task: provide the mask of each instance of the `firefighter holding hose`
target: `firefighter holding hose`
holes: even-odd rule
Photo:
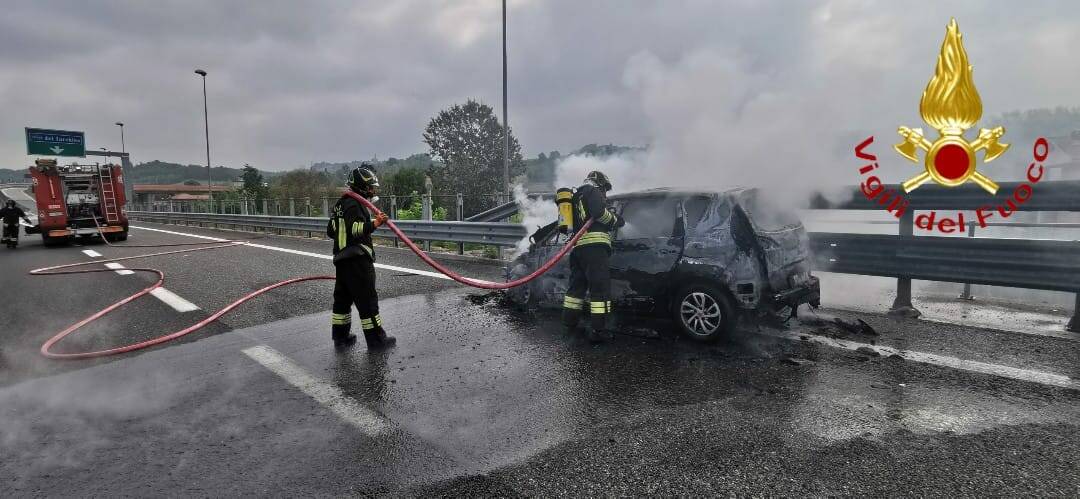
[[[12,200],[8,200],[5,204],[4,208],[0,209],[0,217],[3,223],[2,243],[13,249],[17,246],[19,237],[19,227],[18,222],[20,218],[30,225],[30,221],[25,212]]]
[[[336,282],[333,296],[332,319],[332,338],[336,348],[348,348],[356,342],[356,335],[351,334],[351,306],[355,304],[361,323],[362,330],[369,350],[382,349],[394,345],[397,339],[387,335],[382,326],[375,283],[374,253],[371,235],[374,230],[386,222],[388,218],[384,213],[379,213],[373,221],[369,212],[361,203],[344,194],[333,207],[327,227],[327,234],[333,241],[333,260],[336,270]],[[349,172],[348,187],[356,194],[375,202],[379,183],[374,167],[366,162]]]
[[[577,242],[570,256],[570,275],[568,287],[564,300],[563,321],[566,328],[571,331],[576,329],[586,306],[590,313],[591,330],[588,337],[592,343],[601,343],[612,338],[608,326],[608,318],[612,310],[610,298],[610,278],[609,259],[612,252],[610,231],[623,225],[624,221],[615,213],[606,207],[606,194],[613,187],[606,175],[598,171],[588,173],[585,183],[572,196],[572,213],[573,229],[576,233],[588,220],[592,220],[592,224],[587,231]],[[588,292],[588,301],[584,300]]]

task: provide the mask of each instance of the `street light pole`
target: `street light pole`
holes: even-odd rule
[[[202,77],[204,104],[204,121],[206,145],[207,168],[208,180],[207,190],[208,190],[209,211],[213,212],[212,185],[212,179],[210,155],[209,141],[208,122],[207,91],[206,93],[206,79],[207,71],[200,69],[196,69],[194,72]]]
[[[502,0],[502,67],[503,89],[503,113],[504,135],[504,153],[503,157],[504,175],[504,191],[507,196],[509,202],[511,194],[510,187],[509,162],[509,152],[510,146],[508,116],[507,108],[508,104],[507,89],[507,28],[506,15],[507,9],[506,0]]]
[[[124,123],[120,122],[116,122],[115,124],[119,127],[120,127],[121,138],[122,144],[122,153],[126,153],[126,148],[124,142]]]

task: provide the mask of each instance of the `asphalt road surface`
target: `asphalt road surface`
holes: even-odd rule
[[[361,344],[347,353],[334,353],[329,341],[330,281],[277,289],[198,333],[156,348],[97,361],[58,362],[40,358],[36,348],[54,332],[152,282],[150,274],[109,272],[77,276],[30,277],[26,271],[48,265],[142,254],[159,250],[97,244],[47,249],[30,237],[17,250],[0,253],[4,260],[0,297],[5,305],[0,346],[0,495],[11,496],[162,495],[235,496],[447,495],[458,496],[703,495],[1080,495],[1080,381],[1080,342],[1073,338],[1037,336],[956,325],[832,311],[785,328],[745,326],[728,341],[708,346],[680,340],[663,322],[625,318],[615,342],[598,347],[561,331],[555,314],[523,314],[502,305],[499,295],[470,290],[428,274],[417,259],[404,251],[380,248],[378,276],[384,322],[400,344],[387,352],[368,353]],[[256,287],[297,275],[331,273],[326,241],[267,237],[243,246],[122,262],[125,266],[163,269],[171,296],[142,298],[60,344],[60,352],[114,346],[181,329]],[[126,245],[190,242],[200,237],[249,238],[251,234],[137,223]],[[458,272],[497,281],[501,267],[470,261],[448,261]],[[830,326],[828,314],[866,320],[880,335],[869,336]]]

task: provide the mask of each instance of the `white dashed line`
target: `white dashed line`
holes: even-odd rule
[[[862,347],[873,349],[883,356],[898,354],[907,360],[965,371],[991,375],[1045,385],[1080,390],[1080,381],[1065,375],[968,360],[954,357],[869,344],[832,338],[794,331],[760,330],[761,334],[797,341],[804,340],[836,348],[854,351]]]
[[[88,249],[86,250],[82,250],[82,252],[88,256],[95,258],[101,257],[103,255],[93,250]]]
[[[281,252],[292,254],[317,258],[327,260],[333,260],[331,255],[303,251],[273,246],[251,243],[245,243],[244,245],[249,247]],[[381,269],[407,273],[441,279],[450,280],[450,278],[440,273],[429,271],[413,269],[385,264],[375,263],[375,267]],[[139,226],[131,226],[130,228],[190,237],[207,240],[220,242],[227,241],[227,239],[166,230]],[[485,283],[490,283],[490,281],[470,278],[475,281]]]
[[[385,418],[365,407],[345,394],[336,386],[321,380],[306,371],[272,348],[262,345],[241,350],[244,354],[276,374],[325,407],[345,421],[371,436],[379,435],[388,429],[389,424]]]
[[[199,307],[163,287],[158,287],[149,293],[179,312],[187,312],[199,310]]]
[[[134,273],[133,271],[125,269],[123,265],[114,262],[113,262],[103,264],[108,268],[115,270],[117,274],[124,275],[130,275]]]

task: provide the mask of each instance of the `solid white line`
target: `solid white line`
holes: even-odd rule
[[[188,312],[196,310],[199,310],[199,307],[163,287],[158,287],[149,293],[179,312]]]
[[[118,263],[114,262],[110,262],[103,264],[108,268],[115,270],[117,274],[124,275],[130,275],[135,273],[130,270],[126,270],[124,266]]]
[[[86,250],[82,250],[82,252],[88,256],[96,258],[96,257],[100,257],[103,255],[93,250],[88,249]]]
[[[898,354],[907,360],[972,372],[1076,390],[1080,390],[1080,381],[1064,375],[968,360],[947,356],[915,351],[897,349],[885,346],[873,345],[845,340],[830,338],[804,332],[790,331],[760,330],[761,334],[797,341],[804,340],[836,348],[854,351],[862,346],[875,350],[883,356]]]
[[[332,260],[332,256],[323,254],[266,245],[251,243],[244,243],[245,246],[262,249],[318,258],[328,260]],[[390,265],[375,263],[376,268],[425,276],[429,277],[449,280],[450,278],[440,273],[436,272],[414,269]],[[139,226],[130,226],[130,228],[145,230],[175,235],[185,236],[207,240],[220,242],[227,241],[227,239],[166,230]],[[472,279],[478,282],[487,283],[492,282],[478,279]]]
[[[345,421],[371,436],[379,435],[388,429],[389,425],[387,420],[375,412],[365,407],[345,394],[336,386],[321,380],[306,371],[275,350],[265,345],[260,345],[241,350],[244,354],[276,374],[325,407]]]

